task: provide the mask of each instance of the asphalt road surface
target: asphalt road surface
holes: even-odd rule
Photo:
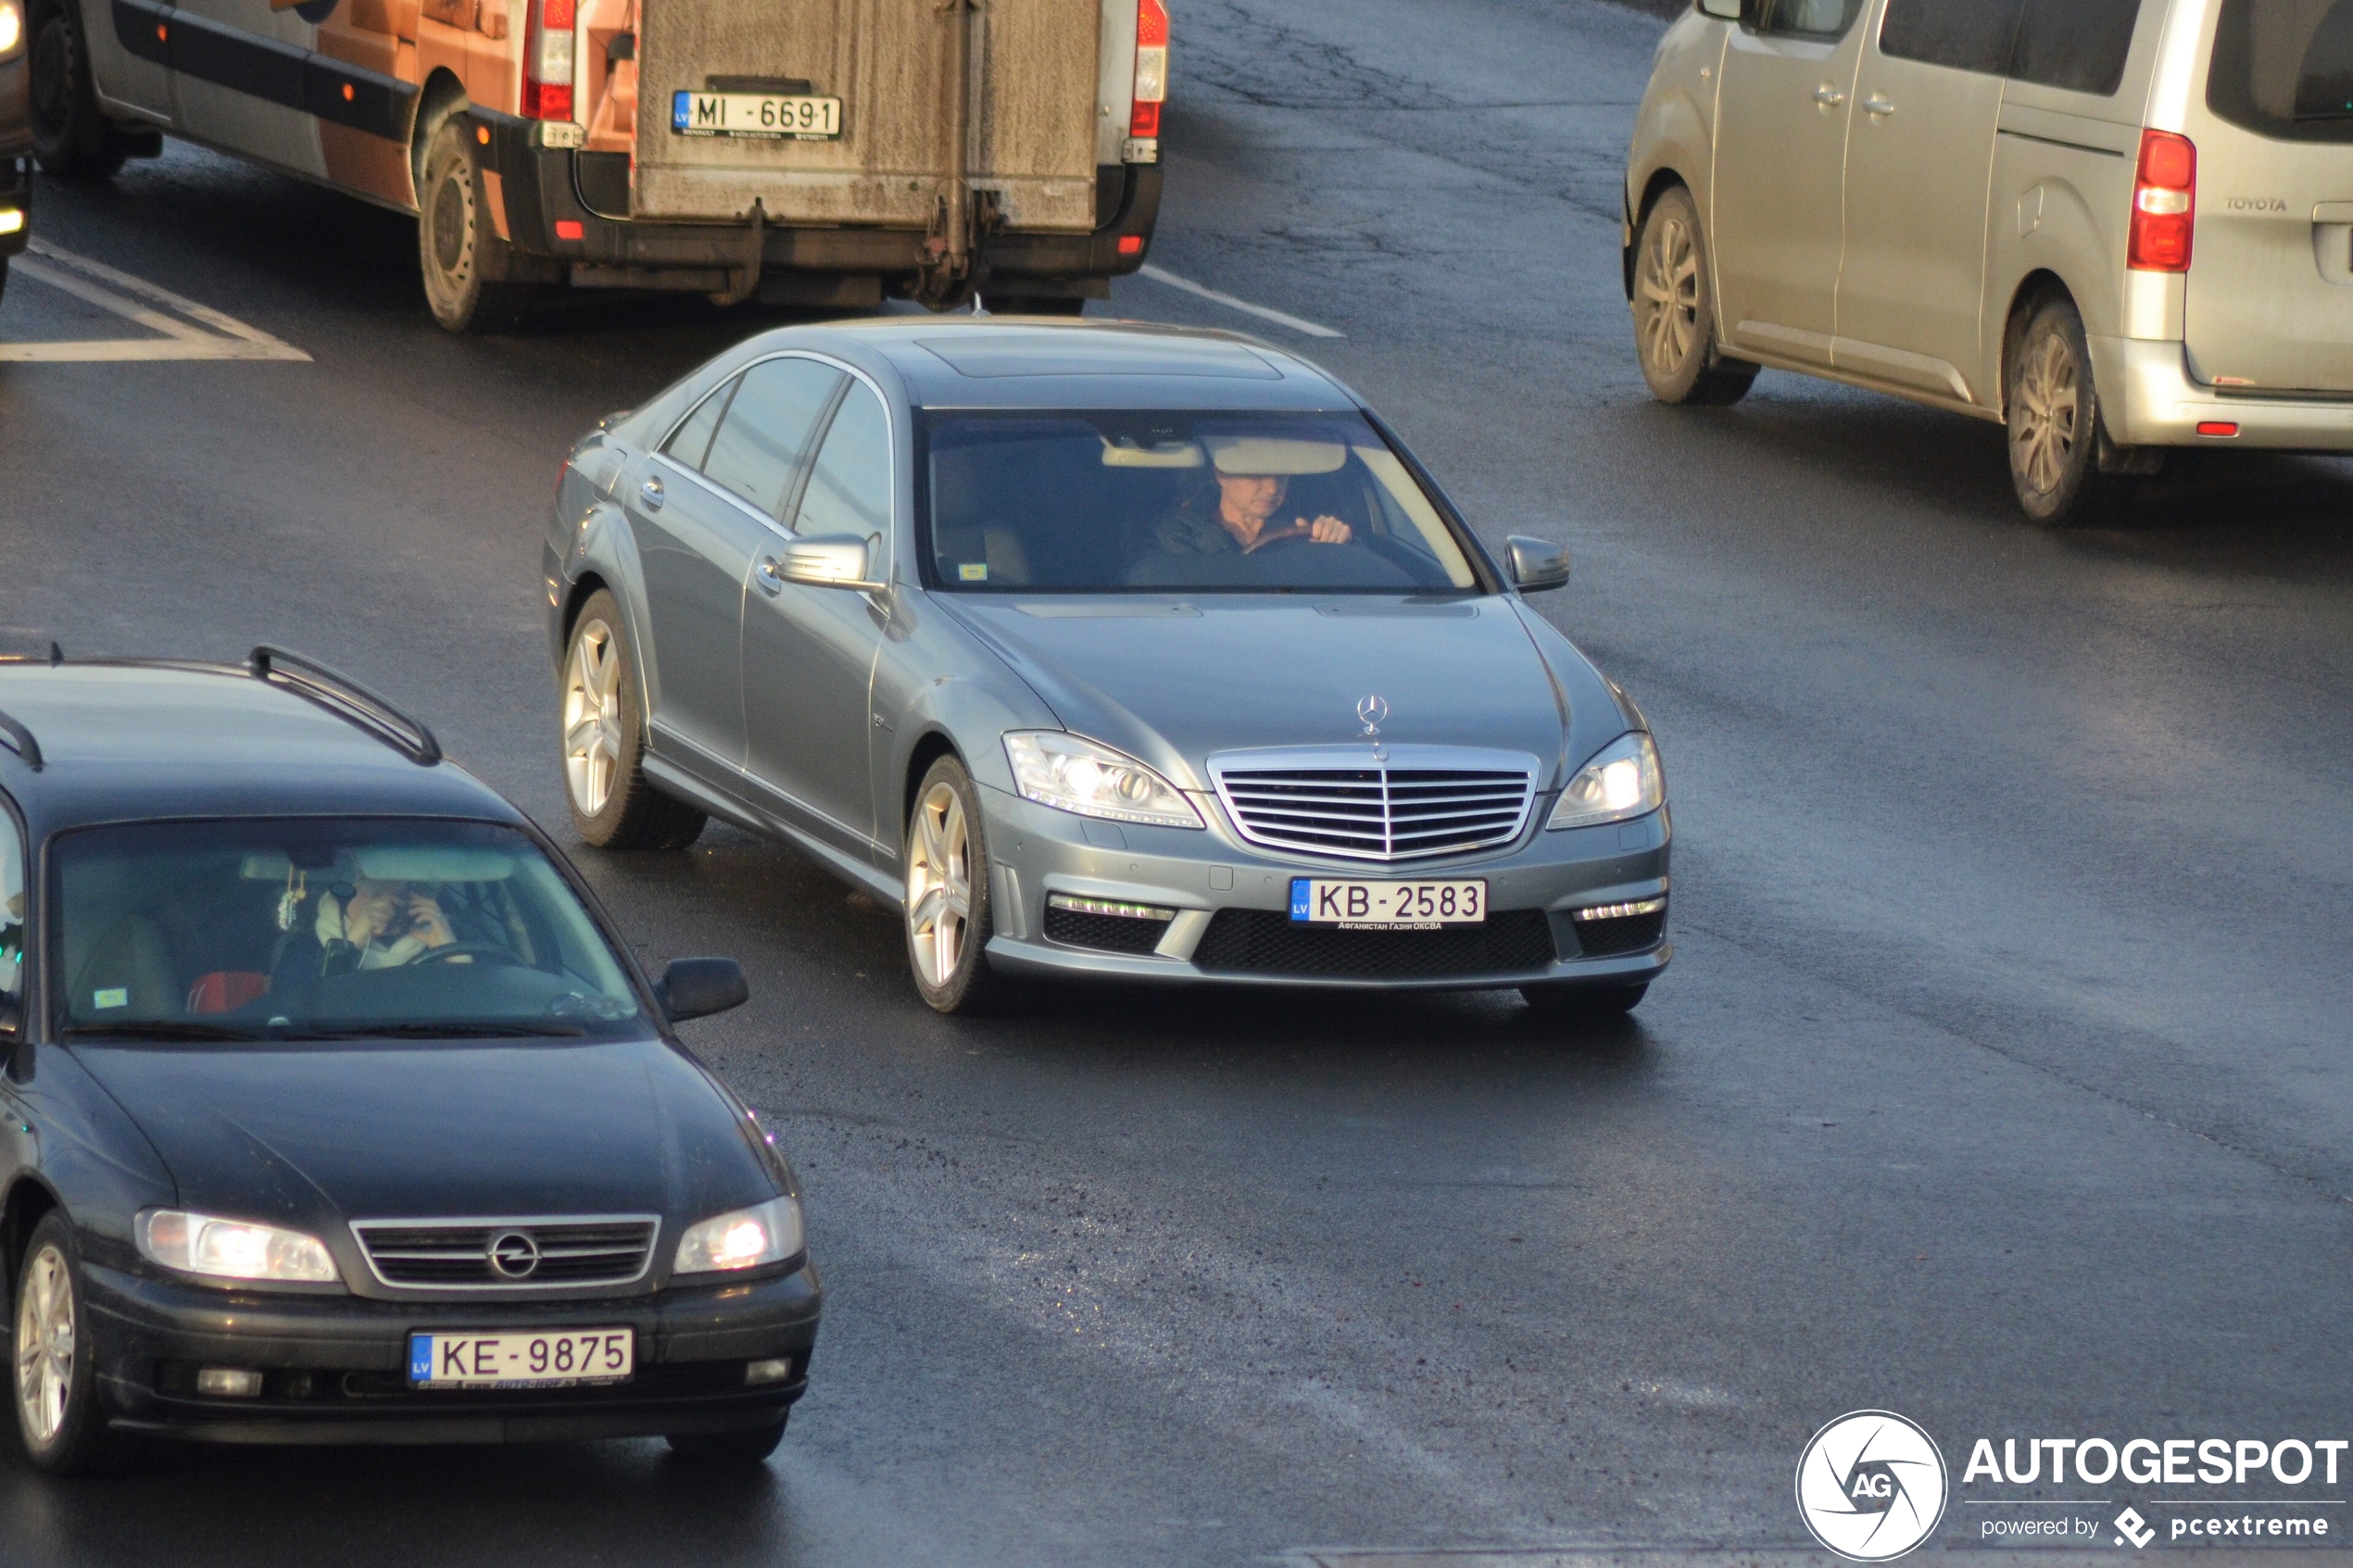
[[[1180,16],[1160,268],[1345,335],[1316,339],[1156,281],[1122,283],[1113,311],[1257,331],[1318,356],[1385,409],[1490,537],[1533,531],[1574,545],[1577,581],[1542,607],[1648,708],[1667,757],[1679,831],[1674,969],[1631,1023],[1560,1038],[1503,994],[1396,1003],[1087,991],[1018,1022],[949,1022],[925,1011],[905,976],[897,919],[779,848],[720,829],[685,856],[581,856],[648,960],[717,951],[746,962],[753,1004],[687,1033],[781,1131],[805,1177],[829,1302],[811,1392],[767,1470],[724,1482],[674,1473],[656,1442],[507,1450],[191,1451],[129,1480],[50,1486],[0,1449],[0,1557],[12,1568],[110,1564],[1239,1563],[1320,1549],[1797,1544],[1791,1467],[1816,1426],[1857,1406],[1904,1411],[1960,1454],[1973,1436],[2332,1436],[2353,1382],[2347,884],[2353,852],[2353,465],[2291,458],[2220,463],[2158,490],[2116,530],[2054,534],[2013,512],[1997,428],[1772,373],[1734,410],[1670,411],[1642,395],[1617,280],[1618,171],[1658,20],[1580,0],[1193,0]],[[462,759],[551,824],[564,820],[534,567],[557,465],[574,433],[772,318],[678,302],[582,301],[513,339],[451,339],[424,312],[408,221],[181,145],[102,189],[40,187],[41,238],[252,328],[247,338],[145,295],[175,335],[26,270],[0,307],[0,341],[171,340],[145,360],[0,362],[0,624],[74,652],[235,657],[262,638],[310,650],[415,706]],[[1974,1540],[1982,1510],[1955,1506],[1945,1537]]]

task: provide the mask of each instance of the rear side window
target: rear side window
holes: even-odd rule
[[[731,380],[708,395],[673,434],[661,450],[685,466],[700,470],[714,432],[736,383]]]
[[[709,479],[771,516],[778,512],[810,437],[846,378],[827,364],[801,358],[780,358],[761,363],[747,370],[716,431],[702,470]]]
[[[2223,0],[2208,82],[2208,107],[2221,118],[2274,139],[2353,144],[2353,0]]]
[[[2112,95],[2120,86],[2142,0],[1890,0],[1881,32],[1880,51],[1886,56],[2104,96]]]
[[[825,437],[800,503],[795,530],[801,533],[869,535],[888,531],[892,485],[888,419],[883,404],[870,389],[860,385],[852,387]]]
[[[1843,37],[1861,8],[1862,0],[1763,0],[1754,25],[1758,32],[1830,40]]]

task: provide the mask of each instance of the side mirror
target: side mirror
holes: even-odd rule
[[[654,989],[671,1022],[681,1022],[729,1010],[749,1001],[749,985],[738,962],[729,958],[691,958],[672,960]]]
[[[1527,536],[1511,536],[1506,541],[1509,570],[1515,585],[1523,593],[1548,591],[1565,586],[1570,579],[1571,557],[1567,546]]]
[[[1736,20],[1748,20],[1748,17],[1743,14],[1751,8],[1745,0],[1699,0],[1699,9],[1705,15],[1722,19]]]
[[[818,535],[794,539],[784,547],[781,574],[786,581],[801,584],[878,592],[887,585],[869,578],[872,540],[848,535]]]

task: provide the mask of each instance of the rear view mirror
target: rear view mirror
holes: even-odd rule
[[[742,1005],[749,1000],[749,986],[739,964],[730,958],[690,958],[672,960],[654,990],[670,1021],[675,1022],[715,1014]]]
[[[1569,550],[1564,546],[1528,536],[1512,536],[1506,540],[1509,570],[1515,585],[1524,594],[1565,587],[1570,579],[1571,560]]]
[[[877,592],[887,585],[869,577],[872,552],[869,540],[850,535],[816,535],[792,540],[784,548],[781,576],[786,581],[806,585],[835,587]]]

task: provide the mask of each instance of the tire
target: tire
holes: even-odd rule
[[[704,812],[661,794],[643,774],[646,736],[639,671],[617,603],[610,592],[600,588],[582,607],[572,629],[560,684],[566,797],[576,828],[587,844],[613,850],[681,849],[695,842],[708,821]]]
[[[1670,405],[1718,407],[1734,404],[1747,394],[1759,370],[1755,364],[1722,357],[1717,348],[1718,324],[1705,239],[1696,210],[1688,193],[1678,185],[1661,194],[1645,217],[1637,242],[1632,301],[1638,356],[1645,380],[1655,398]]]
[[[1628,1015],[1646,997],[1648,983],[1630,985],[1602,985],[1558,984],[1521,986],[1522,998],[1534,1012],[1547,1019],[1567,1022],[1603,1022]]]
[[[131,150],[126,136],[101,113],[96,104],[78,0],[50,0],[32,11],[30,52],[33,149],[44,173],[67,181],[98,181],[118,173]]]
[[[1086,303],[1083,298],[1008,294],[992,297],[984,290],[982,294],[983,304],[991,315],[1021,315],[1074,318],[1083,316]]]
[[[485,270],[503,270],[505,243],[497,238],[489,221],[486,193],[474,141],[467,135],[461,104],[432,129],[422,164],[418,222],[421,271],[427,301],[436,321],[453,333],[511,332],[522,324],[537,292],[530,286],[485,280]]]
[[[2101,471],[2100,450],[2103,441],[2100,404],[2082,320],[2071,301],[2056,297],[2032,311],[2007,357],[2005,396],[2010,475],[2020,506],[2033,521],[2056,526],[2093,525],[2112,519],[2131,498],[2133,480]]]
[[[16,1287],[8,1316],[10,1390],[19,1433],[28,1457],[35,1467],[54,1475],[87,1474],[111,1469],[120,1455],[107,1430],[95,1391],[96,1352],[85,1303],[87,1297],[71,1225],[62,1210],[53,1209],[35,1227],[15,1273]]]
[[[1003,1009],[1013,997],[1013,987],[992,970],[984,952],[993,930],[988,859],[977,791],[960,759],[949,754],[933,762],[917,789],[904,840],[907,877],[903,916],[911,972],[926,1004],[944,1014],[978,1014]]]
[[[786,1434],[788,1418],[781,1417],[772,1425],[740,1431],[666,1436],[665,1439],[677,1461],[698,1467],[716,1469],[745,1468],[761,1464],[773,1453]]]

